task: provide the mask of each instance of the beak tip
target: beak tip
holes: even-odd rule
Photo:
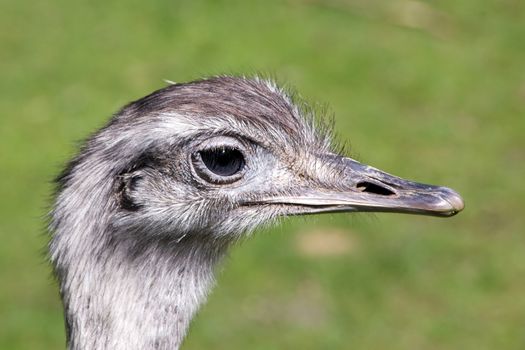
[[[455,191],[451,189],[447,188],[446,189],[446,193],[443,197],[443,198],[450,206],[451,211],[450,212],[450,216],[452,216],[458,213],[463,210],[465,206],[464,201],[460,195]]]

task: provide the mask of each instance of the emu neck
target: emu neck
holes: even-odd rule
[[[130,255],[129,249],[120,247],[97,254],[85,254],[77,264],[79,268],[68,270],[63,279],[61,288],[65,309],[68,334],[68,347],[75,350],[98,349],[175,349],[179,348],[192,318],[213,284],[214,267],[226,249],[218,249],[215,245],[212,250],[206,242],[183,240],[179,242],[150,242],[139,252]]]

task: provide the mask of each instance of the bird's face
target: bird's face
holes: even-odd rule
[[[326,141],[326,136],[319,135],[313,126],[297,116],[287,116],[296,119],[287,120],[281,115],[260,115],[256,118],[239,118],[227,113],[210,115],[182,114],[186,110],[157,114],[156,130],[172,130],[161,137],[169,142],[161,143],[143,154],[133,167],[119,176],[119,184],[116,188],[121,208],[121,223],[139,222],[152,228],[160,227],[180,233],[208,233],[221,236],[238,237],[245,232],[282,216],[335,212],[394,212],[446,216],[452,216],[463,209],[463,202],[460,196],[449,188],[422,184],[402,179],[333,152]],[[296,109],[290,108],[290,113],[299,113]],[[272,113],[283,113],[277,109]]]
[[[223,200],[209,209],[220,214],[216,221],[221,217],[232,224],[226,225],[222,221],[221,226],[235,228],[260,224],[276,216],[299,215],[332,212],[392,212],[422,214],[447,217],[454,215],[463,209],[463,201],[456,192],[448,188],[417,183],[396,177],[347,157],[322,150],[302,149],[295,147],[287,147],[282,144],[262,144],[246,138],[238,137],[215,136],[197,144],[188,157],[195,186],[206,189],[211,204],[215,200]]]

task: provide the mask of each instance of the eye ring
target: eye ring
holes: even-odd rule
[[[192,161],[194,169],[198,176],[209,183],[218,184],[229,184],[239,180],[244,174],[246,166],[246,156],[240,148],[228,145],[217,145],[200,150],[192,154]]]

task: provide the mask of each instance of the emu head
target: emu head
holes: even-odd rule
[[[103,348],[118,349],[178,349],[191,319],[213,282],[213,269],[231,243],[252,229],[281,216],[346,211],[388,211],[450,216],[464,208],[459,194],[447,188],[414,183],[385,173],[339,154],[331,148],[329,133],[300,111],[283,92],[272,84],[256,79],[222,77],[169,86],[126,106],[104,127],[87,140],[80,152],[58,179],[58,190],[51,221],[50,256],[59,280],[65,311],[69,349]]]
[[[234,239],[256,227],[280,216],[347,211],[386,211],[451,216],[463,209],[463,202],[457,193],[447,188],[415,183],[391,175],[336,153],[331,147],[329,132],[301,111],[284,92],[271,83],[257,79],[220,77],[190,83],[171,85],[124,107],[105,127],[88,140],[79,156],[73,161],[60,180],[61,187],[57,203],[55,225],[71,210],[71,203],[89,205],[81,213],[83,219],[107,225],[117,231],[135,232],[142,239],[164,238],[178,240],[191,236]]]

